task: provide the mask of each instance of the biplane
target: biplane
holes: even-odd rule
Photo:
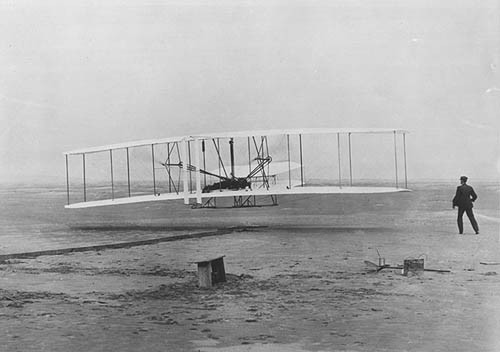
[[[73,209],[156,201],[182,200],[193,208],[216,208],[218,199],[228,199],[232,207],[250,207],[268,205],[278,205],[278,195],[330,194],[362,194],[400,192],[408,191],[407,184],[406,131],[397,129],[330,129],[304,129],[253,131],[214,133],[146,140],[79,149],[65,152],[67,199],[66,208]]]

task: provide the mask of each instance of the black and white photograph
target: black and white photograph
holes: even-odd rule
[[[2,0],[0,8],[0,352],[74,352],[353,352],[500,351],[500,0],[309,0],[45,0]]]

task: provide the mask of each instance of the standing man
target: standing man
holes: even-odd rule
[[[457,187],[456,194],[452,201],[453,205],[453,209],[458,205],[458,213],[457,222],[459,230],[459,234],[463,234],[463,214],[465,211],[476,234],[479,234],[479,230],[478,225],[473,213],[473,202],[478,198],[472,187],[466,184],[468,178],[465,176],[461,176],[460,179],[461,185]]]

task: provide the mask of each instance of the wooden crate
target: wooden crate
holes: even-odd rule
[[[204,288],[210,288],[214,284],[226,281],[226,277],[223,256],[219,256],[214,258],[200,260],[195,262],[197,264],[198,270],[199,287]]]

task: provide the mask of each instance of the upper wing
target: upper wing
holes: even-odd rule
[[[143,140],[128,142],[105,145],[94,147],[83,148],[64,152],[65,155],[79,155],[95,153],[103,152],[111,150],[134,148],[155,145],[159,145],[171,143],[178,143],[184,140],[189,137],[170,137],[166,138],[156,139]]]

